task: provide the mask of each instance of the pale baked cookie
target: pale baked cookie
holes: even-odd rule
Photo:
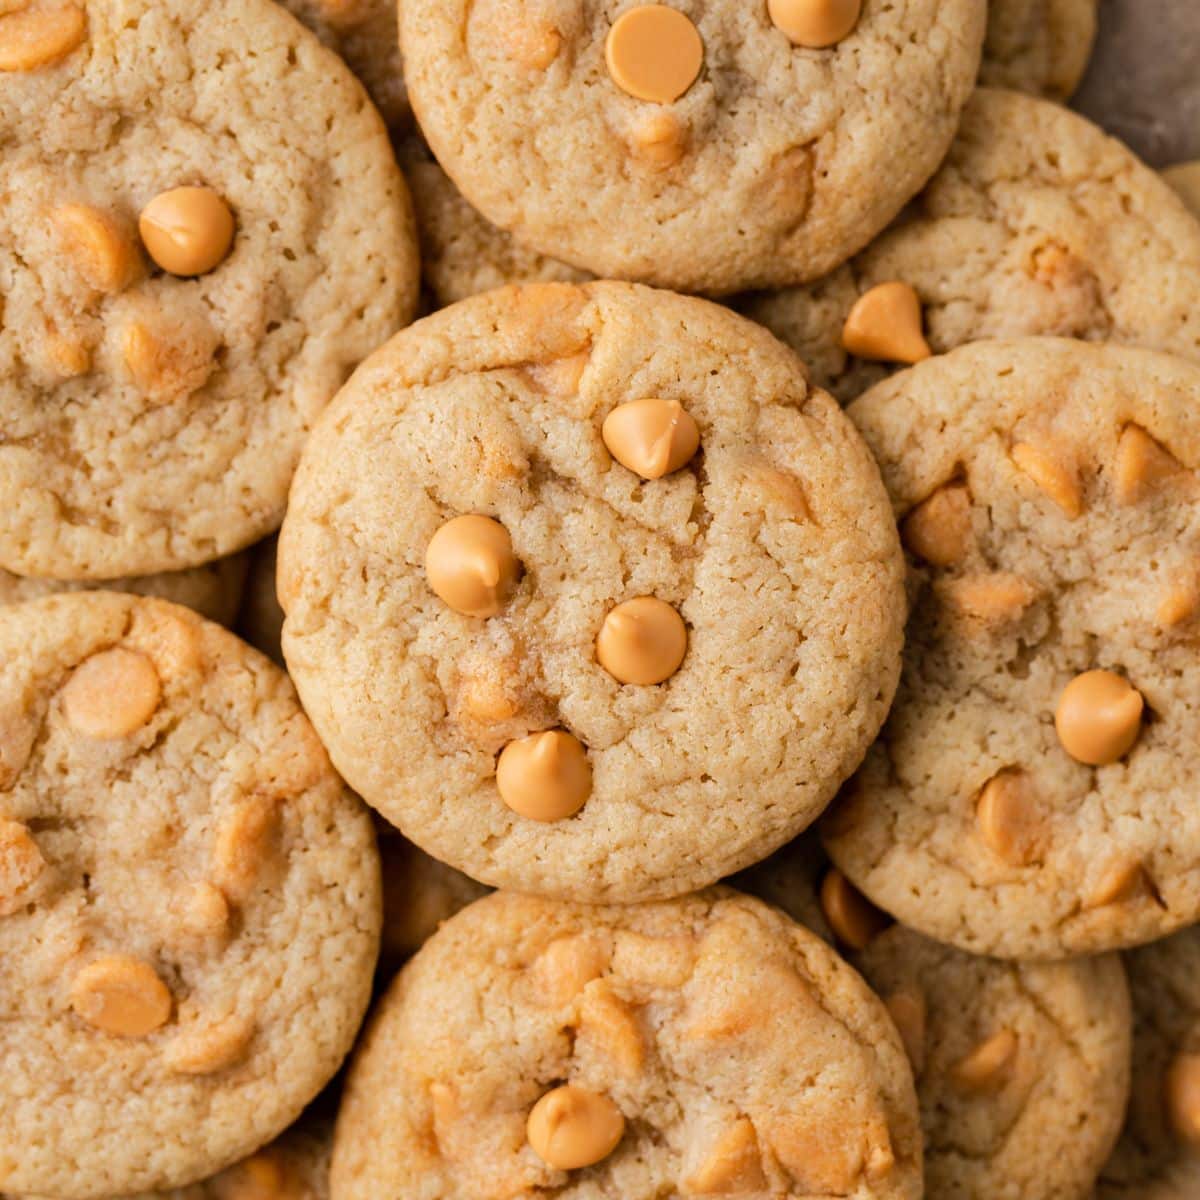
[[[986,19],[985,0],[909,0],[904,5],[820,0],[721,0],[639,5],[628,0],[542,0],[514,7],[508,0],[404,0],[400,24],[409,96],[432,150],[470,202],[492,221],[539,251],[602,275],[713,294],[815,279],[844,261],[880,231],[931,175],[947,149],[977,73]]]
[[[904,609],[902,556],[875,464],[834,400],[809,388],[798,360],[765,331],[718,306],[625,283],[525,285],[483,294],[422,320],[368,360],[319,423],[297,477],[279,547],[279,595],[287,614],[282,647],[307,709],[347,782],[417,844],[483,882],[536,893],[624,901],[684,893],[761,858],[815,819],[872,741],[893,695]]]
[[[455,1200],[484,1196],[606,1197],[635,1200],[684,1195],[915,1197],[921,1195],[920,1136],[910,1073],[902,1045],[880,1002],[822,941],[771,908],[726,888],[672,901],[638,906],[586,907],[503,893],[479,901],[448,922],[403,971],[381,1003],[352,1064],[335,1136],[331,1191],[336,1200],[423,1195]]]
[[[1200,700],[1194,667],[1200,610],[1200,366],[1156,353],[1052,339],[1030,339],[970,345],[897,376],[860,398],[849,411],[879,460],[910,558],[911,612],[901,687],[889,723],[821,830],[835,863],[873,900],[906,924],[965,950],[1020,958],[1053,958],[1144,943],[1200,918],[1200,814],[1190,800],[1199,764],[1196,731]]]
[[[0,569],[0,605],[12,604],[60,592],[82,590],[107,590],[153,596],[186,606],[213,620],[225,625],[231,624],[237,614],[247,573],[248,560],[246,554],[235,554],[206,565],[179,571],[86,584],[17,576]]]
[[[397,0],[281,0],[284,6],[316,33],[322,42],[341,55],[366,88],[388,127],[395,132],[403,131],[412,121],[404,85],[397,30]]]
[[[520,244],[511,234],[490,222],[469,204],[417,135],[410,136],[399,148],[399,155],[412,195],[420,247],[423,280],[440,308],[481,292],[510,283],[530,281],[582,282],[590,278],[588,273],[538,253]]]
[[[335,775],[284,674],[225,630],[165,601],[83,592],[0,609],[0,1052],[0,1187],[19,1195],[43,1193],[73,1200],[179,1186],[211,1175],[278,1135],[331,1077],[350,1045],[369,998],[380,924],[379,871],[369,819]]]
[[[1126,955],[1134,1007],[1133,1092],[1127,1123],[1117,1149],[1104,1170],[1097,1192],[1097,1200],[1191,1200],[1200,1193],[1200,930],[1192,929]]]
[[[990,0],[980,79],[984,85],[1010,88],[1059,101],[1066,101],[1076,89],[1087,67],[1096,36],[1098,0]]]
[[[1087,120],[1057,105],[1012,92],[981,88],[967,107],[959,134],[946,162],[907,217],[846,266],[815,285],[748,298],[740,307],[798,350],[817,383],[847,402],[903,364],[979,339],[1043,334],[1134,344],[1200,360],[1200,227],[1161,178]],[[899,303],[898,286],[916,289],[911,304]]]
[[[200,0],[16,0],[0,19],[0,269],[5,281],[0,350],[0,566],[24,575],[95,580],[185,568],[237,550],[278,526],[301,443],[314,419],[359,360],[412,315],[418,275],[410,206],[381,122],[348,70],[305,29],[268,0],[216,5]]]
[[[1169,167],[1163,171],[1163,177],[1193,214],[1200,219],[1200,160]]]

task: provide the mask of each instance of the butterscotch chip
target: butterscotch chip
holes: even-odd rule
[[[699,74],[704,58],[704,48],[699,32],[689,18],[678,10],[662,4],[650,4],[626,10],[612,25],[605,43],[605,54],[609,72],[617,86],[630,95],[640,99],[664,104],[673,102],[689,89]]]
[[[283,823],[280,800],[272,796],[257,794],[244,799],[219,825],[213,851],[213,878],[218,888],[228,897],[238,903],[244,903],[252,894],[261,881],[272,873],[279,850],[279,841]]]
[[[1161,595],[1155,613],[1155,618],[1161,626],[1170,629],[1188,622],[1200,608],[1200,572],[1191,570],[1168,586]]]
[[[234,217],[227,203],[213,189],[206,187],[180,187],[160,194],[148,203],[139,217],[139,231],[147,251],[158,266],[171,274],[188,277],[203,275],[215,269],[228,255],[233,242],[235,227]]]
[[[849,312],[842,330],[841,341],[846,351],[859,358],[876,361],[912,364],[928,358],[932,352],[923,334],[921,302],[914,288],[909,284],[897,280],[878,285],[860,297]]]
[[[132,320],[123,330],[120,344],[123,361],[134,383],[147,401],[153,404],[166,404],[200,390],[208,381],[216,367],[213,331],[202,323],[188,319],[168,326],[151,320]]]
[[[528,1140],[535,1153],[548,1165],[560,1170],[571,1170],[595,1165],[612,1153],[624,1133],[625,1121],[619,1109],[608,1097],[568,1085],[547,1092],[530,1111],[527,1127]]]
[[[496,784],[501,798],[507,806],[524,817],[539,821],[558,821],[574,815],[586,802],[592,791],[592,772],[585,749],[576,737],[563,731],[549,731],[531,735],[508,744],[501,753],[496,767]]]
[[[1123,859],[1104,869],[1085,900],[1085,907],[1091,909],[1127,902],[1139,896],[1153,894],[1153,886],[1142,863],[1135,859]]]
[[[137,250],[129,233],[112,214],[85,204],[68,204],[54,211],[53,219],[64,241],[69,258],[88,285],[101,292],[116,293],[130,283],[138,268]]]
[[[927,1005],[923,991],[915,989],[897,991],[883,997],[883,1001],[901,1037],[915,1076],[919,1078],[925,1064],[926,1046]]]
[[[430,586],[447,605],[465,615],[484,618],[494,616],[502,610],[517,580],[520,565],[513,551],[511,537],[501,524],[491,518],[473,514],[454,518],[441,526],[430,540],[425,552],[425,571]]]
[[[229,904],[221,890],[212,883],[202,881],[194,886],[189,893],[184,910],[183,918],[189,931],[201,937],[219,937],[227,934],[230,918]]]
[[[768,0],[768,12],[773,23],[797,45],[812,48],[823,48],[832,46],[846,38],[857,25],[862,9],[862,0]]]
[[[47,865],[36,842],[26,827],[19,822],[0,817],[0,917],[9,916],[24,906],[30,891]]]
[[[59,62],[83,43],[86,30],[86,17],[81,7],[74,3],[65,3],[58,7],[36,7],[29,11],[16,11],[0,18],[0,72],[30,72]]]
[[[642,597],[617,605],[606,616],[595,644],[598,662],[621,683],[647,686],[662,683],[678,670],[687,651],[687,631],[682,619],[672,606],[654,597]]]
[[[1036,588],[1027,580],[1013,573],[995,572],[988,574],[963,576],[958,578],[939,581],[935,585],[936,594],[951,613],[986,626],[1004,625],[1019,618],[1033,602],[1037,595]]]
[[[609,952],[595,936],[579,935],[561,938],[551,943],[539,956],[531,967],[536,995],[549,1005],[557,1007],[568,1003],[577,997],[589,983],[602,975],[609,962]]]
[[[891,923],[891,918],[875,907],[835,868],[826,873],[820,889],[821,910],[838,940],[853,950],[864,950],[873,938]]]
[[[1114,493],[1119,504],[1133,504],[1143,499],[1167,481],[1183,475],[1184,467],[1171,453],[1139,426],[1131,423],[1122,432],[1118,442],[1113,481]]]
[[[988,1037],[951,1068],[951,1078],[956,1087],[967,1092],[994,1090],[1000,1087],[1017,1054],[1019,1041],[1012,1030],[1004,1029]]]
[[[1200,1146],[1200,1055],[1181,1053],[1176,1056],[1169,1065],[1165,1079],[1165,1093],[1168,1117],[1176,1137],[1189,1146]]]
[[[92,353],[88,346],[76,339],[51,334],[47,339],[46,354],[55,372],[62,378],[74,378],[88,373],[92,365]]]
[[[81,1018],[105,1033],[125,1037],[144,1037],[158,1029],[170,1019],[173,1004],[171,993],[150,965],[139,959],[126,956],[113,956],[96,960],[77,973],[71,985],[71,1005]]]
[[[1025,772],[1018,769],[1002,771],[987,782],[981,791],[975,808],[980,835],[988,848],[1006,862],[1020,866],[1035,861],[1042,849],[1046,835],[1045,823],[1030,776]]]
[[[632,135],[632,146],[635,158],[658,170],[664,170],[678,163],[685,153],[688,137],[687,129],[679,117],[670,112],[653,112],[640,115],[633,128]]]
[[[1035,485],[1060,507],[1069,518],[1074,519],[1080,516],[1083,510],[1083,497],[1075,467],[1058,448],[1026,442],[1018,442],[1012,447],[1011,456],[1014,464],[1032,480]]]
[[[599,979],[585,985],[580,1006],[578,1026],[579,1035],[593,1050],[612,1064],[621,1075],[636,1077],[644,1069],[646,1054],[645,1042],[633,1009],[617,995],[605,980]]]
[[[1063,747],[1076,760],[1091,765],[1106,765],[1116,762],[1130,751],[1140,734],[1144,702],[1142,695],[1123,677],[1107,670],[1092,670],[1079,675],[1063,690],[1055,714],[1055,727]]]
[[[767,1183],[754,1126],[749,1120],[742,1118],[723,1131],[711,1145],[705,1148],[701,1162],[683,1183],[684,1194],[707,1195],[752,1192],[764,1189]]]
[[[901,536],[905,546],[912,554],[935,566],[943,567],[955,565],[966,557],[972,545],[971,504],[970,492],[965,484],[947,484],[939,488],[910,511],[901,523]]]
[[[180,1074],[202,1076],[219,1072],[243,1060],[246,1056],[255,1032],[255,1022],[248,1018],[235,1016],[215,1023],[183,1031],[165,1045],[162,1059],[168,1069]]]
[[[72,729],[87,738],[106,739],[127,737],[148,723],[158,708],[162,694],[161,683],[153,665],[145,655],[122,647],[116,647],[93,655],[75,669],[62,689],[61,698],[65,718]]]
[[[678,401],[655,398],[645,398],[620,405],[605,418],[602,429],[603,440],[615,459],[627,468],[646,479],[658,479],[680,469],[690,461],[699,447],[700,437],[696,422]]]

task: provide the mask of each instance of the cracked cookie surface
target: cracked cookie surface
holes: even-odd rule
[[[913,928],[969,951],[1021,958],[1054,958],[1129,946],[1164,936],[1200,917],[1200,822],[1189,799],[1196,764],[1195,642],[1200,615],[1199,366],[1152,352],[1052,339],[978,343],[926,362],[873,388],[848,410],[879,461],[909,554],[911,607],[902,680],[891,719],[821,829],[832,859],[869,898]]]
[[[323,418],[297,477],[279,547],[279,595],[286,613],[283,652],[314,722],[349,784],[420,846],[483,882],[539,893],[625,901],[683,893],[760,858],[814,820],[876,735],[895,685],[904,604],[901,554],[887,501],[866,448],[831,398],[808,387],[798,360],[765,331],[713,304],[626,284],[539,284],[487,293],[426,318],[371,356]],[[482,513],[510,539],[517,566],[511,589],[490,617],[464,616],[432,590],[422,564],[436,532]],[[593,789],[576,815],[534,820],[501,802],[496,757],[530,735],[558,729],[557,744],[582,743]],[[596,640],[613,606],[647,595],[675,607],[687,626],[687,652],[677,672],[658,686],[623,685],[596,661]],[[643,401],[680,404],[697,426],[700,449],[694,460],[662,478],[641,479],[609,454],[605,423],[617,407]]]
[[[744,1194],[908,1198],[920,1195],[920,1140],[910,1074],[902,1046],[880,1002],[824,943],[774,910],[725,888],[673,901],[637,906],[593,908],[501,893],[477,902],[447,923],[406,968],[384,998],[352,1065],[335,1138],[332,1189],[335,1200],[357,1200],[424,1190],[448,1200],[525,1194],[639,1200],[666,1195]],[[541,1096],[564,1082],[615,1103],[624,1122],[624,1135],[606,1159],[579,1170],[553,1169],[526,1140],[527,1118]]]
[[[983,0],[913,0],[903,5],[868,2],[853,30],[833,47],[802,48],[772,23],[767,6],[685,0],[667,10],[699,40],[698,74],[682,94],[660,93],[655,104],[620,87],[605,57],[620,22],[654,7],[617,0],[544,0],[517,7],[502,1],[442,3],[421,0],[401,6],[401,34],[410,98],[434,153],[467,197],[486,217],[538,251],[606,276],[713,294],[813,279],[838,265],[877,234],[929,177],[946,150],[977,73],[986,17]],[[659,47],[647,46],[646,61],[662,63],[681,38]]]
[[[157,600],[83,592],[0,609],[0,1037],[6,1068],[0,1127],[0,1188],[19,1195],[45,1193],[74,1200],[179,1186],[211,1175],[277,1135],[331,1077],[350,1045],[369,998],[380,925],[379,873],[369,818],[336,777],[284,674],[229,633],[180,607]]]
[[[810,368],[814,382],[848,402],[888,375],[895,367],[850,356],[841,342],[846,319],[861,296],[883,282],[902,281],[915,288],[924,310],[925,334],[935,354],[984,338],[1048,335],[1135,345],[1200,360],[1200,226],[1159,176],[1096,126],[1056,104],[1011,92],[980,87],[965,109],[962,124],[945,163],[898,224],[847,264],[813,285],[745,298],[738,307],[791,345]]]
[[[1098,0],[990,0],[980,82],[986,86],[1009,88],[1065,102],[1076,89],[1086,70],[1096,36]]]
[[[415,240],[407,194],[380,120],[343,64],[298,23],[265,0],[216,6],[197,0],[65,0],[56,8],[39,1],[0,18],[0,50],[17,36],[9,22],[47,22],[57,13],[76,13],[75,42],[55,59],[6,72],[0,95],[3,321],[0,345],[0,566],[21,574],[70,579],[102,579],[192,567],[241,548],[278,526],[301,443],[314,419],[360,359],[410,318],[418,285]],[[234,223],[231,250],[209,273],[187,279],[158,269],[139,236],[139,213],[181,186],[209,188]]]

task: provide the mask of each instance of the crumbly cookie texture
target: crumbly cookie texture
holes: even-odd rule
[[[1200,1008],[1200,930],[1192,929],[1126,955],[1134,1009],[1133,1063],[1133,1092],[1126,1125],[1116,1150],[1104,1170],[1096,1194],[1098,1200],[1189,1200],[1200,1192]]]
[[[314,722],[349,784],[427,851],[486,883],[539,893],[624,901],[680,894],[761,858],[815,819],[876,734],[894,690],[904,609],[902,554],[875,464],[833,399],[809,388],[796,357],[762,329],[711,303],[620,283],[528,285],[484,294],[422,320],[371,357],[322,419],[304,457],[279,545],[279,595],[286,612],[283,652]],[[647,595],[675,609],[686,624],[686,656],[664,684],[622,684],[597,661],[597,639],[618,604]],[[647,473],[669,468],[689,428],[700,450],[670,474],[640,477],[612,456],[639,450],[637,423],[662,417],[679,438],[651,438]],[[445,570],[476,535],[489,539],[461,560],[482,573],[457,580]],[[546,793],[500,796],[506,774],[520,783],[545,778]]]
[[[364,85],[390,130],[402,133],[411,123],[411,114],[404,85],[398,38],[397,0],[281,0],[285,7],[317,34],[323,43],[339,54]]]
[[[472,205],[532,248],[602,275],[711,294],[811,280],[831,270],[874,237],[926,181],[944,155],[976,76],[986,20],[984,0],[913,0],[903,5],[867,4],[853,29],[822,49],[797,44],[772,20],[771,5],[684,0],[677,6],[634,6],[624,0],[543,0],[516,8],[502,0],[440,2],[419,0],[401,5],[401,34],[410,98],[433,151]]]
[[[173,572],[111,580],[93,584],[67,582],[18,576],[0,569],[0,605],[7,605],[66,591],[97,590],[124,592],[156,597],[183,605],[223,625],[231,625],[238,611],[248,567],[247,554],[239,553],[203,566]]]
[[[423,1193],[452,1199],[523,1194],[641,1200],[666,1195],[752,1194],[777,1196],[916,1197],[921,1194],[920,1137],[910,1073],[902,1046],[880,1002],[824,943],[774,910],[726,888],[642,906],[586,907],[503,893],[479,901],[448,922],[405,969],[380,1005],[352,1066],[335,1136],[331,1192],[339,1200]],[[539,1155],[531,1111],[546,1094],[564,1084],[587,1091],[618,1110],[624,1133],[607,1157],[584,1169],[554,1169]]]
[[[411,317],[419,277],[410,205],[381,122],[347,68],[296,21],[265,0],[218,6],[199,0],[89,0],[85,7],[18,2],[0,21],[0,62],[7,46],[34,47],[5,75],[0,97],[0,264],[5,279],[0,351],[0,511],[0,566],[20,574],[69,579],[102,579],[186,568],[233,552],[278,526],[301,443],[315,418],[360,359]],[[76,14],[71,41],[50,62],[47,39],[67,12]],[[149,251],[177,270],[204,270],[232,232],[232,243],[215,267],[193,278],[168,274]]]
[[[1165,180],[1180,197],[1188,208],[1196,217],[1200,218],[1200,161],[1179,164],[1166,168],[1162,173]]]
[[[534,281],[557,282],[583,282],[591,278],[588,273],[523,246],[511,234],[488,221],[463,196],[418,135],[413,134],[400,145],[399,155],[412,195],[420,247],[423,280],[439,307],[506,284]]]
[[[181,1186],[219,1171],[278,1135],[331,1077],[350,1045],[369,998],[380,925],[379,869],[369,818],[334,773],[284,673],[221,628],[167,602],[106,593],[79,593],[0,608],[0,1047],[6,1066],[0,1115],[0,1188],[20,1195],[43,1193],[74,1200]]]
[[[791,344],[810,368],[814,381],[847,402],[894,371],[896,365],[852,357],[843,346],[843,331],[854,306],[877,285],[901,280],[915,288],[924,310],[924,333],[936,354],[982,338],[1051,335],[1138,345],[1200,360],[1200,227],[1160,177],[1089,121],[1057,105],[1017,93],[981,88],[969,104],[949,157],[906,217],[847,265],[814,285],[746,298],[738,307]]]
[[[1197,694],[1192,664],[1200,609],[1199,366],[1156,353],[1053,339],[1027,339],[970,345],[892,378],[860,398],[849,411],[878,458],[910,557],[910,614],[902,682],[889,724],[821,828],[833,860],[870,898],[904,923],[967,951],[1020,958],[1053,958],[1133,945],[1166,935],[1200,916],[1200,823],[1187,800],[1195,771]]]
[[[1080,82],[1088,65],[1096,36],[1098,0],[990,0],[980,82],[988,86],[1008,88],[1066,102]]]

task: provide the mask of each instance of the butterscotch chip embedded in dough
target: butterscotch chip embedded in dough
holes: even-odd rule
[[[96,960],[77,973],[71,985],[71,1003],[75,1011],[82,1019],[103,1032],[122,1037],[145,1037],[169,1021],[173,1004],[171,993],[149,964],[128,956],[113,956]]]
[[[235,221],[228,204],[212,188],[189,186],[162,192],[146,205],[139,216],[139,230],[147,252],[158,266],[173,275],[188,277],[203,275],[215,269],[228,255],[234,239]]]
[[[963,484],[947,484],[939,488],[910,511],[901,523],[901,535],[905,546],[911,553],[935,566],[947,567],[964,560],[971,546],[971,501],[968,489]]]
[[[605,54],[610,76],[621,90],[638,99],[665,104],[675,101],[690,87],[699,74],[704,59],[704,49],[700,34],[690,19],[683,13],[665,4],[649,4],[628,9],[613,23],[605,42]]]
[[[890,924],[890,918],[875,907],[851,884],[841,872],[835,868],[827,872],[820,889],[821,909],[838,941],[854,950],[864,950],[873,938]]]
[[[509,743],[500,754],[496,769],[496,782],[500,797],[509,808],[522,816],[539,821],[558,821],[574,815],[586,802],[592,790],[592,770],[586,750],[577,738],[564,731],[545,731]]]
[[[562,1170],[571,1170],[593,1166],[612,1153],[624,1133],[625,1122],[620,1110],[608,1097],[566,1084],[545,1094],[531,1110],[527,1124],[527,1137],[534,1152],[549,1166]]]
[[[131,281],[139,266],[139,255],[130,233],[112,214],[85,204],[67,204],[54,211],[53,220],[63,239],[68,257],[87,283],[100,292],[113,293],[120,291]]]
[[[1200,1145],[1200,1055],[1180,1053],[1172,1061],[1167,1071],[1165,1084],[1167,1109],[1172,1129],[1180,1141],[1190,1146]]]
[[[683,620],[672,606],[654,597],[639,597],[616,606],[606,615],[596,642],[597,659],[620,683],[652,685],[665,681],[680,667],[687,650],[687,633]]]
[[[0,817],[0,917],[8,916],[22,908],[28,901],[30,890],[41,875],[46,865],[44,858],[29,830],[21,823]]]
[[[153,664],[144,654],[120,646],[93,655],[74,671],[63,688],[61,697],[64,715],[69,726],[85,737],[103,739],[126,737],[143,727],[157,710],[162,694],[161,682]]]
[[[825,48],[835,45],[851,33],[858,22],[862,9],[862,0],[768,0],[768,9],[772,22],[797,45],[812,48]]]
[[[700,444],[700,436],[695,420],[678,401],[649,397],[620,404],[605,419],[601,430],[604,443],[617,461],[646,480],[658,479],[682,468],[693,458]]]
[[[473,514],[454,518],[441,526],[430,540],[425,555],[425,570],[430,586],[447,605],[465,615],[484,618],[493,616],[501,611],[516,582],[520,566],[513,551],[511,537],[500,523],[488,517]]]
[[[0,18],[0,72],[32,72],[59,62],[82,44],[86,34],[87,20],[82,6],[73,0],[57,3],[52,0],[48,3],[37,2],[19,6]]]
[[[1055,727],[1065,750],[1078,761],[1091,765],[1111,764],[1127,754],[1138,738],[1141,728],[1144,701],[1142,695],[1122,676],[1106,670],[1092,670],[1079,675],[1063,690],[1055,714]]]

